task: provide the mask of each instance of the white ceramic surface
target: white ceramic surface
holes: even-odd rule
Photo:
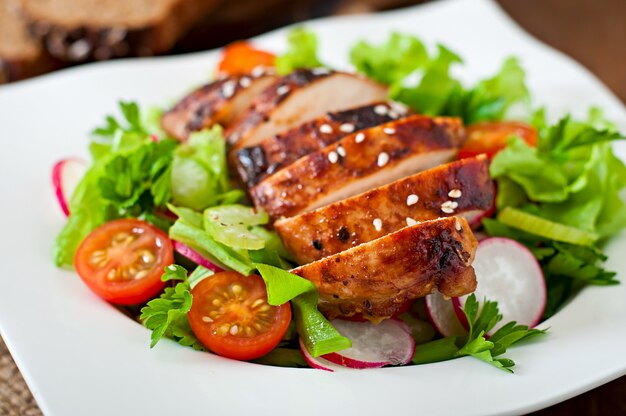
[[[143,104],[166,104],[190,88],[206,80],[216,61],[215,51],[178,57],[119,61],[85,66],[0,88],[0,179],[2,202],[0,253],[0,331],[43,410],[51,416],[240,414],[339,415],[427,414],[472,415],[517,414],[541,408],[581,393],[626,373],[626,286],[587,289],[541,327],[552,327],[544,340],[511,350],[509,355],[518,363],[515,375],[510,375],[470,358],[422,366],[330,374],[315,370],[274,368],[233,361],[187,349],[166,341],[149,351],[149,332],[94,296],[72,272],[57,270],[50,260],[52,240],[64,222],[53,196],[49,176],[54,161],[67,155],[86,155],[86,133],[116,107],[117,99],[137,99]],[[599,105],[626,131],[626,111],[619,101],[584,68],[525,34],[491,2],[455,0],[372,16],[325,19],[307,24],[320,35],[322,60],[344,68],[348,48],[358,37],[381,42],[392,29],[416,34],[430,42],[443,42],[466,58],[462,76],[470,80],[493,73],[505,56],[514,54],[522,58],[536,102],[547,104],[553,116],[569,111],[582,115],[589,105]],[[610,244],[608,268],[618,270],[623,281],[626,274],[626,234]],[[280,51],[284,46],[285,32],[281,30],[258,38],[260,45]],[[617,151],[624,157],[626,150],[621,142]]]

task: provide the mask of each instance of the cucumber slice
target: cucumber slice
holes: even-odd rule
[[[265,239],[251,231],[250,227],[267,223],[269,219],[267,213],[260,211],[256,211],[252,208],[239,205],[225,205],[206,209],[204,212],[204,226],[209,235],[217,241],[231,247],[250,250],[258,250],[264,248],[265,244]]]
[[[599,236],[595,233],[586,231],[573,227],[551,221],[545,219],[507,206],[498,216],[498,220],[507,225],[527,232],[533,234],[554,240],[568,243],[586,246],[591,246],[598,240]]]

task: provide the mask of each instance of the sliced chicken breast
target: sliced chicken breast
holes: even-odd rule
[[[302,158],[265,179],[249,191],[250,195],[257,208],[264,209],[272,218],[289,217],[318,208],[446,162],[456,155],[458,147],[463,143],[465,135],[461,119],[415,115],[346,136],[336,143]]]
[[[372,80],[353,74],[331,71],[324,68],[296,70],[277,81],[261,93],[254,101],[249,109],[240,116],[226,132],[227,139],[235,150],[255,145],[264,139],[284,132],[303,123],[324,115],[326,112],[344,109],[384,100],[387,94],[386,88]],[[235,155],[231,154],[230,160],[235,161]]]
[[[186,96],[171,109],[163,115],[161,122],[162,127],[169,135],[180,140],[186,140],[191,133],[216,124],[220,124],[225,127],[229,126],[235,118],[245,111],[250,105],[255,97],[277,80],[277,76],[257,71],[254,75],[244,76],[233,76],[217,80],[207,85],[201,87]]]
[[[374,322],[392,316],[406,301],[422,297],[437,290],[446,296],[455,297],[473,292],[476,287],[475,273],[471,265],[474,258],[477,242],[466,220],[462,218],[450,217],[420,223],[315,262],[296,268],[291,272],[309,280],[317,286],[320,296],[318,307],[328,318],[347,317],[360,313]]]
[[[241,179],[248,187],[252,187],[263,179],[300,158],[308,154],[321,149],[337,141],[348,134],[391,121],[407,115],[408,109],[403,105],[393,102],[377,102],[370,104],[337,112],[329,112],[323,116],[295,127],[281,134],[267,137],[256,145],[240,149],[236,155],[236,167]]]
[[[299,264],[306,264],[373,240],[418,222],[455,215],[464,217],[469,220],[491,208],[495,197],[494,185],[489,175],[489,161],[484,155],[474,158],[457,161],[428,170],[321,208],[289,218],[280,219],[273,224],[285,246]]]

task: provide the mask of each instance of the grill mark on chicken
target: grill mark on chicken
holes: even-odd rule
[[[423,222],[331,256],[292,270],[293,273],[309,280],[317,286],[320,295],[319,310],[331,319],[362,313],[368,320],[377,321],[392,316],[406,301],[422,297],[436,290],[449,297],[463,296],[475,290],[476,280],[472,264],[477,243],[465,219],[451,217]],[[456,221],[461,221],[461,230],[457,230]]]
[[[265,75],[255,78],[247,75],[222,78],[196,89],[181,100],[171,109],[164,114],[161,120],[161,126],[171,136],[180,140],[186,140],[191,133],[216,124],[229,125],[239,113],[247,108],[257,94],[262,91],[277,78],[270,75]],[[246,78],[249,82],[241,82]]]
[[[330,112],[322,117],[302,124],[283,133],[266,138],[256,145],[240,149],[236,155],[236,168],[243,183],[250,187],[254,186],[263,179],[300,158],[335,142],[348,134],[388,122],[406,115],[409,110],[397,109],[388,103],[382,102],[377,102],[372,104],[337,112]],[[378,107],[386,108],[384,112],[378,113],[373,110]]]
[[[273,218],[293,216],[359,193],[376,186],[380,186],[400,178],[437,165],[452,158],[465,138],[464,130],[460,119],[443,117],[434,118],[418,115],[414,115],[346,136],[337,142],[302,158],[262,181],[250,190],[251,197],[257,207],[265,210]],[[355,141],[355,136],[362,133],[367,137],[363,143]],[[394,129],[394,134],[385,133],[390,127]],[[386,157],[381,165],[383,153]]]
[[[489,175],[489,163],[486,157],[481,156],[474,158],[457,161],[428,170],[352,197],[294,217],[280,219],[273,224],[285,246],[299,264],[305,264],[342,251],[377,238],[405,227],[409,218],[418,222],[453,215],[457,215],[471,218],[479,212],[489,210],[494,202],[495,194],[494,185]],[[460,190],[461,196],[453,200],[459,204],[452,215],[441,211],[441,207],[444,202],[452,199],[449,194],[453,190]],[[372,220],[381,218],[382,228],[378,232],[372,225]],[[313,240],[318,242],[320,249],[311,250]]]

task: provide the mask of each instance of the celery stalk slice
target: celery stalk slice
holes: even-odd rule
[[[573,227],[548,220],[510,207],[505,207],[496,218],[503,223],[514,228],[522,230],[526,232],[554,240],[578,245],[591,246],[598,240],[599,236],[595,233],[583,230]]]

